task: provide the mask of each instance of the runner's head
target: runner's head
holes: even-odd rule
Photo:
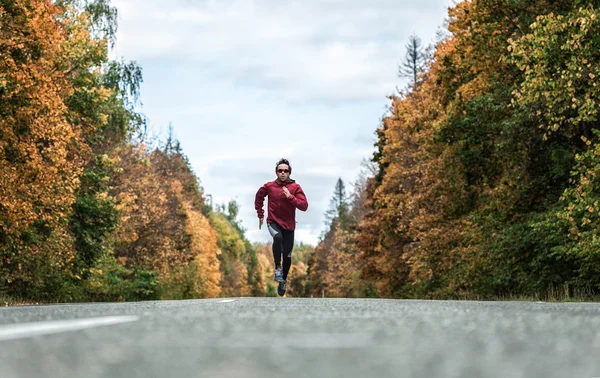
[[[277,176],[279,180],[283,182],[287,180],[292,172],[292,168],[288,160],[283,158],[277,162],[275,170]]]

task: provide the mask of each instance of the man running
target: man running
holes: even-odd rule
[[[278,179],[265,183],[257,192],[255,198],[255,207],[259,220],[259,230],[262,226],[264,217],[263,205],[265,196],[268,196],[268,206],[267,227],[273,239],[272,247],[275,266],[275,281],[279,282],[277,291],[280,296],[285,295],[287,284],[287,278],[292,262],[291,256],[294,243],[294,231],[296,226],[295,215],[295,210],[307,211],[308,205],[307,199],[300,185],[290,178],[292,168],[288,160],[282,159],[276,164],[275,171]],[[282,256],[283,258],[283,270],[282,267]]]

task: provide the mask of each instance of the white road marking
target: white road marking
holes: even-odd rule
[[[225,299],[227,300],[222,300],[218,302],[220,303],[226,303],[235,301],[235,299]]]
[[[107,317],[89,318],[68,320],[52,321],[36,322],[19,324],[15,324],[0,326],[0,340],[10,340],[63,332],[116,324],[132,322],[139,320],[139,316],[109,316]]]

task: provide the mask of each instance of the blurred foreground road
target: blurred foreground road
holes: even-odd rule
[[[242,298],[201,300],[13,307],[0,309],[0,377],[145,377],[402,377],[456,377],[591,378],[600,377],[600,304],[571,303],[420,301],[357,299]]]

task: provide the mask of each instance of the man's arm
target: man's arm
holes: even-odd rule
[[[306,211],[308,207],[308,204],[307,199],[300,185],[298,185],[297,189],[294,194],[290,194],[288,198],[288,200],[292,201],[293,205],[298,209],[302,211]]]
[[[255,209],[257,213],[259,219],[263,219],[264,217],[264,208],[263,210],[264,203],[264,199],[267,195],[268,192],[267,187],[267,183],[266,183],[258,190],[255,196]]]

